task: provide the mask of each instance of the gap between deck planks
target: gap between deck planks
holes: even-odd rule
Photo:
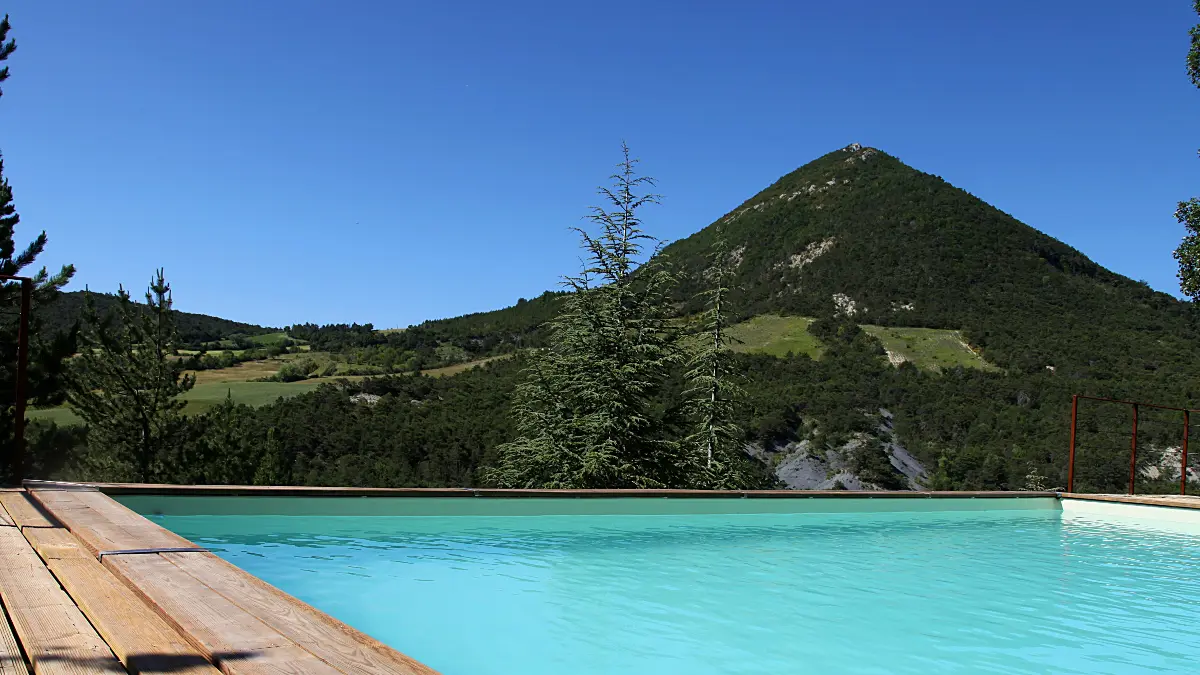
[[[12,519],[14,526],[0,526],[0,598],[36,675],[123,675],[127,672],[110,649],[48,569],[23,535],[20,526],[23,515],[18,507],[16,514],[0,506]],[[7,505],[13,493],[7,492],[1,504]]]
[[[436,675],[433,670],[296,599],[208,552],[105,556],[103,565],[132,589],[163,618],[228,673],[250,673],[249,664],[271,665],[271,672]],[[196,546],[149,521],[98,491],[35,489],[29,491],[47,513],[64,524],[94,555],[103,550]],[[232,652],[253,660],[237,660],[224,656]]]
[[[28,669],[10,625],[9,618],[3,606],[4,602],[0,601],[0,675],[28,675]],[[15,524],[1,505],[0,508],[0,529],[16,528]]]
[[[150,675],[177,673],[185,675],[217,675],[218,671],[193,647],[161,619],[137,596],[99,563],[83,544],[25,495],[10,495],[0,501],[21,527],[21,533],[74,603],[129,672]]]

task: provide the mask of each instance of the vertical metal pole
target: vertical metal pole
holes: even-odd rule
[[[1132,404],[1133,411],[1132,426],[1131,449],[1130,471],[1128,493],[1130,495],[1134,495],[1136,467],[1137,445],[1138,417],[1138,403]]]
[[[1075,463],[1076,437],[1077,408],[1078,402],[1078,395],[1073,395],[1072,398],[1069,457],[1068,464],[1067,492],[1074,492],[1073,485]]]
[[[11,466],[14,484],[19,485],[24,476],[25,464],[25,427],[26,395],[29,331],[29,317],[31,310],[32,279],[21,279],[21,306],[18,331],[18,346],[16,372],[14,416],[14,442]]]
[[[1183,414],[1184,416],[1184,431],[1182,443],[1181,464],[1180,495],[1186,495],[1187,472],[1188,462],[1188,450],[1190,411],[1185,410]]]

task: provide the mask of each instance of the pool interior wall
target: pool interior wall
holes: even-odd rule
[[[949,512],[1009,510],[1061,510],[1059,499],[1050,496],[933,498],[920,496],[904,497],[678,498],[613,497],[589,498],[405,497],[348,497],[133,495],[113,495],[115,500],[143,516],[242,515],[348,516],[456,516],[620,515],[784,514],[799,513]]]

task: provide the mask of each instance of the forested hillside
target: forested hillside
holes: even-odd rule
[[[1190,305],[1104,269],[1082,254],[938,178],[921,172],[878,150],[851,145],[804,165],[696,234],[661,251],[678,276],[671,293],[680,327],[697,311],[719,226],[732,274],[727,308],[739,319],[759,318],[735,330],[759,342],[734,359],[746,397],[735,413],[743,441],[769,475],[784,463],[817,462],[874,488],[1015,489],[1027,485],[1031,474],[1064,485],[1070,394],[1081,393],[1195,406],[1200,402],[1200,359]],[[257,408],[228,403],[191,420],[195,432],[155,480],[367,485],[481,485],[515,428],[508,410],[530,348],[545,345],[545,325],[563,306],[565,294],[548,293],[508,308],[383,332],[369,325],[289,327],[290,335],[317,351],[348,354],[397,373],[509,353],[511,357],[442,380],[410,375],[323,385],[314,392]],[[1079,488],[1119,490],[1128,469],[1128,422],[1123,411],[1087,410],[1081,418]],[[38,426],[42,475],[93,478],[65,431]],[[1140,439],[1142,467],[1155,467],[1179,437],[1172,420],[1144,418]],[[187,334],[265,331],[260,327],[182,315]],[[669,412],[685,386],[680,375],[654,394],[654,406]],[[914,360],[895,353],[918,339],[950,353]],[[921,463],[918,481],[899,473],[900,449]],[[1166,473],[1143,487],[1162,490],[1174,479]],[[658,434],[677,434],[667,413]]]
[[[219,342],[239,335],[244,336],[260,335],[273,332],[277,329],[234,321],[207,315],[184,312],[175,312],[176,320],[184,343],[198,346],[203,343]],[[61,292],[52,300],[39,309],[39,317],[42,322],[42,329],[47,335],[69,331],[82,316],[86,292],[82,291]],[[116,295],[109,293],[93,293],[92,297],[98,310],[103,314],[109,311],[117,301]],[[143,300],[135,296],[135,300]]]
[[[675,293],[684,315],[695,310],[694,299],[704,283],[705,258],[719,226],[729,243],[736,272],[731,303],[741,318],[767,314],[822,316],[841,311],[863,324],[958,329],[988,361],[1008,370],[1030,373],[1047,370],[1072,378],[1141,378],[1149,372],[1166,379],[1200,368],[1196,325],[1189,304],[1101,267],[1074,248],[1044,234],[936,176],[920,172],[883,152],[855,144],[828,154],[795,170],[696,234],[667,246],[663,252],[678,268],[680,281]],[[544,316],[516,306],[504,310],[435,322],[444,334],[492,335],[489,344],[532,333]]]
[[[739,262],[734,304],[746,315],[776,312],[818,316],[841,309],[862,323],[959,329],[993,363],[1010,370],[1031,373],[1052,368],[1062,376],[1095,378],[1138,377],[1153,371],[1164,377],[1200,366],[1189,305],[1101,267],[1075,249],[1044,234],[936,176],[923,173],[878,150],[851,145],[800,167],[719,220]],[[703,257],[714,236],[711,226],[665,249],[682,269],[679,300],[691,299],[702,277]]]
[[[286,328],[289,337],[307,342],[314,351],[340,353],[359,365],[380,367],[385,372],[405,372],[445,366],[511,353],[518,349],[541,346],[544,336],[541,328],[557,313],[563,293],[548,292],[531,300],[520,299],[513,307],[447,319],[427,321],[407,328],[378,330],[371,324],[297,324]]]

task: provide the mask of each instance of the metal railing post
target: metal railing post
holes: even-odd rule
[[[1077,410],[1079,396],[1077,394],[1072,396],[1070,436],[1069,456],[1067,486],[1067,492],[1074,492],[1073,485],[1075,465],[1076,436]]]
[[[1133,403],[1132,408],[1133,412],[1132,425],[1131,448],[1130,471],[1128,492],[1129,496],[1134,494],[1136,469],[1137,445],[1138,419],[1138,403]]]
[[[1188,451],[1189,429],[1190,416],[1189,411],[1185,410],[1183,414],[1184,416],[1184,431],[1182,443],[1181,462],[1180,495],[1186,495]]]
[[[15,281],[20,283],[21,295],[17,342],[17,357],[14,393],[14,440],[9,469],[13,483],[19,485],[24,476],[25,464],[25,425],[27,374],[29,343],[29,325],[31,308],[32,278],[4,275],[0,279],[7,281]]]

